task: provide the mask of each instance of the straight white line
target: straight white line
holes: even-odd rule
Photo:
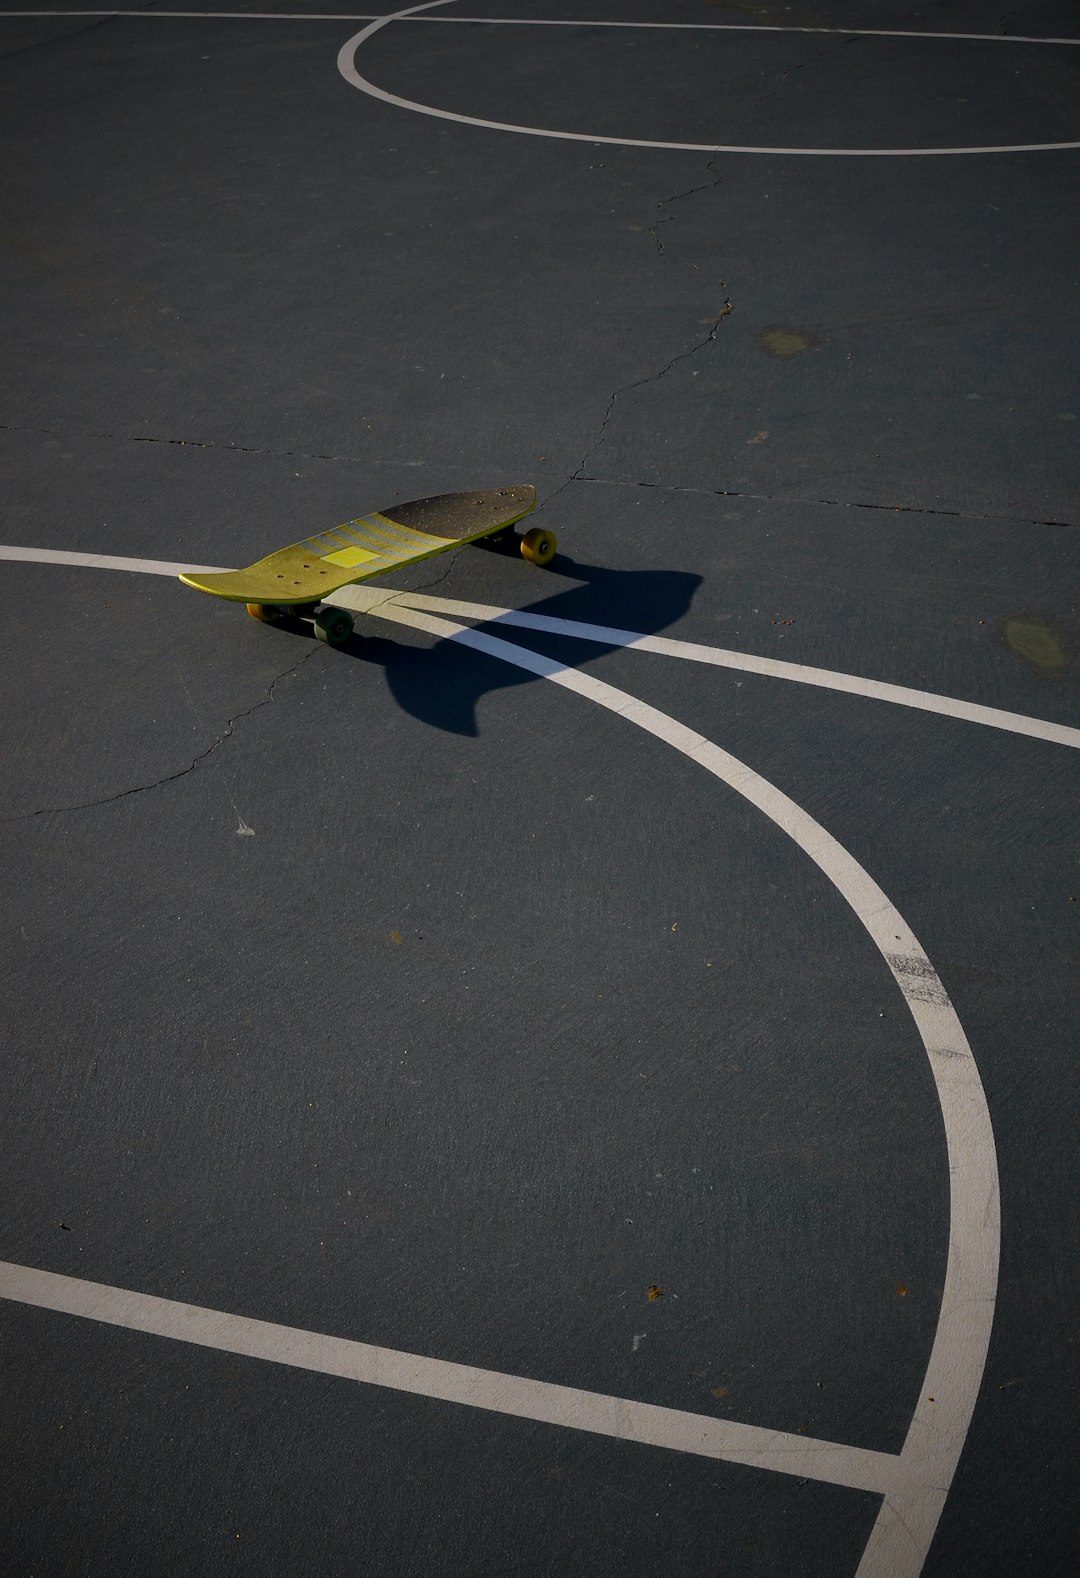
[[[334,13],[243,12],[168,10],[120,10],[110,9],[78,10],[55,9],[51,10],[8,10],[0,14],[0,21],[11,17],[24,18],[48,17],[66,19],[89,17],[172,19],[285,21],[333,21],[350,22],[376,19],[379,13],[348,14]],[[431,20],[467,20],[449,17]]]
[[[671,151],[817,157],[919,157],[1048,151],[1080,148],[1080,140],[1040,143],[910,148],[838,148],[755,145],[708,144],[586,134],[517,123],[506,123],[483,117],[464,115],[390,93],[360,74],[355,61],[363,43],[392,23],[418,19],[425,13],[445,5],[452,0],[423,0],[423,3],[375,19],[342,46],[338,55],[338,69],[345,81],[370,97],[393,107],[463,125],[516,134],[606,146],[620,146]]]
[[[857,1572],[857,1578],[917,1578],[935,1532],[972,1417],[986,1361],[996,1296],[1000,1233],[1000,1210],[995,1142],[984,1090],[966,1035],[938,975],[911,929],[878,885],[839,842],[785,794],[732,755],[672,717],[599,680],[493,636],[384,601],[372,610],[379,616],[451,640],[545,678],[609,710],[684,754],[763,812],[805,852],[848,903],[881,954],[905,1000],[926,1051],[944,1124],[950,1181],[950,1214],[948,1256],[937,1327],[924,1379],[901,1455],[901,1470],[884,1499]]]
[[[194,11],[184,10],[131,10],[97,9],[77,10],[54,9],[4,11],[0,16],[0,21],[10,17],[28,18],[47,17],[68,19],[90,17],[169,19],[291,21],[335,21],[350,22],[376,19],[381,13],[319,13]],[[441,20],[466,20],[449,17]]]
[[[188,565],[163,561],[98,554],[79,553],[57,550],[0,545],[0,560],[55,564],[74,567],[97,568],[167,576],[178,576],[183,573],[216,573],[217,567]]]
[[[992,727],[1076,749],[1080,747],[1080,729],[945,696],[857,676],[704,645],[509,609],[374,587],[351,586],[334,594],[325,601],[361,613],[371,613],[384,603],[443,612],[483,622],[517,626],[782,679],[892,703]],[[0,545],[0,559],[171,576],[187,573],[219,573],[220,567],[46,549]]]
[[[516,26],[550,26],[584,28],[630,28],[655,30],[790,33],[828,34],[846,36],[891,37],[905,38],[1076,45],[1080,43],[1080,38],[1057,38],[1002,34],[964,33],[912,30],[895,30],[777,24],[722,24],[627,21],[595,21],[587,18],[550,20],[542,19],[469,17],[454,15],[414,18],[421,20]]]
[[[440,612],[489,624],[513,626],[776,678],[895,704],[1080,749],[1080,729],[942,695],[849,674],[689,642],[514,610],[408,592],[389,593],[349,586],[330,600],[360,612],[377,611],[378,605],[390,598],[400,606]]]
[[[418,22],[455,23],[476,25],[631,29],[652,30],[831,34],[836,35],[1059,45],[1080,45],[1080,38],[1049,37],[1006,34],[968,33],[915,30],[896,30],[774,24],[704,23],[686,23],[651,21],[477,17],[450,14],[437,16],[418,15],[401,19]],[[358,21],[377,21],[384,13],[322,13],[125,10],[88,10],[6,11],[0,18],[44,16],[66,18],[93,16],[221,20]]]
[[[885,1495],[891,1494],[901,1462],[899,1456],[819,1440],[441,1360],[169,1300],[7,1262],[0,1262],[0,1297],[128,1329],[353,1381],[644,1445],[766,1469]]]
[[[45,17],[72,19],[83,17],[107,17],[119,19],[130,17],[156,19],[240,20],[341,21],[370,20],[375,14],[274,13],[172,10],[133,10],[93,9],[79,10],[53,9],[49,10],[34,10],[4,11],[0,17],[0,21],[10,17],[28,18]]]

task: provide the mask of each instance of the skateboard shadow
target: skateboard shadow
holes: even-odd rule
[[[382,664],[391,692],[402,708],[422,722],[460,735],[477,736],[476,706],[482,695],[534,682],[539,677],[444,638],[431,647],[416,647],[405,641],[373,634],[380,622],[373,618],[362,622],[363,637],[355,637],[341,650],[360,660]],[[578,584],[526,606],[521,612],[649,634],[659,634],[686,613],[703,578],[692,573],[668,571],[621,571],[581,564],[560,554],[545,571],[545,579],[566,575]],[[617,650],[614,644],[532,631],[493,620],[479,628],[516,645],[537,649],[568,667],[576,667],[601,652]]]

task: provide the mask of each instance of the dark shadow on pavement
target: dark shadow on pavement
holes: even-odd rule
[[[419,648],[393,638],[391,628],[375,617],[359,617],[356,634],[341,650],[344,654],[383,666],[391,692],[402,707],[419,720],[456,734],[477,735],[476,708],[479,699],[490,692],[532,682],[537,677],[447,639],[438,641],[434,647]],[[621,571],[580,564],[560,554],[544,572],[546,577],[569,576],[578,584],[525,606],[521,612],[649,634],[661,633],[687,612],[702,578],[692,573],[672,571]],[[479,627],[512,643],[531,646],[539,639],[549,652],[553,641],[559,643],[559,660],[571,666],[616,647],[609,643],[564,639],[501,623],[497,618]]]

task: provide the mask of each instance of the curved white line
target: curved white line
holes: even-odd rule
[[[425,3],[378,18],[347,41],[338,53],[338,70],[345,80],[362,92],[388,105],[463,125],[558,140],[674,151],[829,157],[913,157],[986,154],[1059,150],[1080,148],[1080,141],[956,147],[850,149],[708,144],[606,136],[568,132],[463,115],[389,93],[358,73],[354,60],[361,44],[392,22],[419,18],[417,14],[447,4],[452,0],[425,0]]]
[[[325,601],[364,614],[387,602],[448,613],[486,623],[505,624],[777,678],[913,708],[1079,749],[1080,729],[955,698],[848,674],[709,646],[504,608],[358,585],[345,587]],[[184,573],[219,573],[222,567],[57,550],[0,545],[0,560],[107,569],[174,577]]]
[[[981,1384],[993,1322],[1000,1239],[1000,1213],[995,1143],[985,1093],[967,1038],[940,979],[915,936],[886,895],[840,843],[784,793],[729,753],[668,715],[595,678],[484,633],[417,610],[384,603],[371,610],[380,617],[451,640],[561,685],[664,741],[744,797],[786,833],[819,868],[850,906],[879,950],[904,997],[927,1054],[944,1123],[950,1180],[950,1216],[947,1264],[938,1322],[922,1387],[891,1489],[886,1491],[856,1578],[917,1578],[928,1552],[964,1443]]]

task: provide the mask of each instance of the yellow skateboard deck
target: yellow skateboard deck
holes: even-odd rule
[[[536,506],[536,490],[530,484],[472,493],[447,494],[413,501],[351,520],[335,528],[279,550],[245,568],[232,571],[181,574],[180,581],[211,595],[246,603],[255,617],[269,617],[302,604],[310,607],[345,585],[363,581],[471,542],[507,532]],[[522,555],[536,563],[547,563],[555,553],[554,534],[533,529],[520,540]]]
[[[342,645],[352,635],[354,620],[348,610],[318,606],[329,596],[344,587],[476,541],[499,547],[517,545],[525,558],[539,565],[548,564],[558,547],[553,533],[535,527],[519,538],[512,527],[536,506],[536,490],[531,484],[472,493],[445,494],[409,502],[362,517],[279,550],[241,570],[183,573],[179,580],[210,595],[245,603],[249,614],[268,623],[298,615],[313,621],[316,636],[332,645]]]

